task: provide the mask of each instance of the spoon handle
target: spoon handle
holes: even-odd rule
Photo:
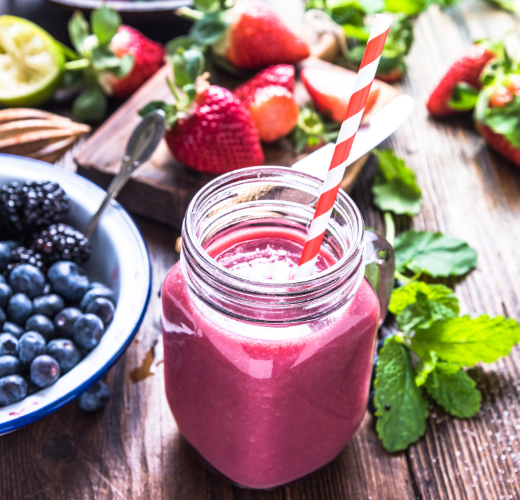
[[[132,157],[127,155],[124,158],[119,172],[112,180],[107,190],[107,193],[96,213],[91,218],[88,222],[83,232],[86,237],[90,238],[100,219],[102,214],[112,199],[116,197],[129,179],[132,173],[136,170],[140,163],[136,161],[132,161]]]

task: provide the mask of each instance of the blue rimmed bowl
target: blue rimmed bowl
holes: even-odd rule
[[[37,420],[61,407],[77,397],[91,386],[109,370],[124,352],[137,332],[142,321],[149,301],[151,288],[151,273],[150,262],[146,246],[138,229],[128,214],[118,203],[113,201],[104,213],[98,226],[91,239],[92,254],[85,268],[90,281],[102,282],[112,289],[117,303],[114,317],[97,347],[92,351],[75,367],[59,379],[55,384],[32,395],[17,403],[0,408],[0,434],[7,433]],[[105,195],[104,191],[91,182],[82,177],[40,161],[9,155],[0,154],[0,186],[13,181],[48,180],[60,183],[72,202],[72,207],[65,222],[80,230],[84,228],[91,215],[95,213]]]

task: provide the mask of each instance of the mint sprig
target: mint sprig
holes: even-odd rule
[[[435,277],[461,276],[473,269],[477,262],[477,252],[463,240],[437,232],[407,230],[395,238],[396,277],[405,284],[393,291],[388,310],[396,316],[398,332],[386,338],[377,360],[373,395],[377,421],[376,429],[385,448],[391,452],[405,449],[424,434],[428,412],[427,395],[454,417],[469,418],[477,414],[480,408],[481,395],[475,383],[464,369],[481,362],[491,363],[509,354],[514,345],[520,341],[520,326],[517,321],[499,316],[494,318],[484,315],[474,318],[460,315],[459,300],[453,291],[445,285],[426,283],[418,280],[423,274]],[[410,192],[417,193],[416,198],[422,200],[421,192],[410,169],[389,150],[375,153],[380,159],[380,171],[376,174],[373,186],[374,204],[383,210],[388,242],[394,242],[395,226],[392,213],[407,213],[400,208],[410,206]]]

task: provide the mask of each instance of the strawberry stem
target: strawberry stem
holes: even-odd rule
[[[194,21],[200,20],[204,17],[204,13],[198,11],[187,7],[181,7],[175,11],[175,14],[186,19],[188,19]]]
[[[179,102],[181,101],[181,97],[177,90],[176,86],[169,77],[166,77],[166,79],[167,83],[177,102]]]
[[[66,62],[64,66],[66,70],[74,71],[84,69],[89,67],[90,63],[89,59],[85,58],[81,59]]]

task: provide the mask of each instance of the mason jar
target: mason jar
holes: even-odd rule
[[[181,258],[168,273],[162,288],[165,379],[167,399],[181,433],[205,461],[236,484],[251,488],[272,488],[304,476],[335,459],[362,422],[366,408],[378,325],[387,307],[393,279],[393,251],[379,234],[366,231],[359,209],[343,191],[339,192],[313,276],[296,281],[292,279],[323,181],[287,168],[262,166],[239,170],[222,176],[205,186],[192,200],[183,222]],[[364,277],[367,268],[376,291]]]

